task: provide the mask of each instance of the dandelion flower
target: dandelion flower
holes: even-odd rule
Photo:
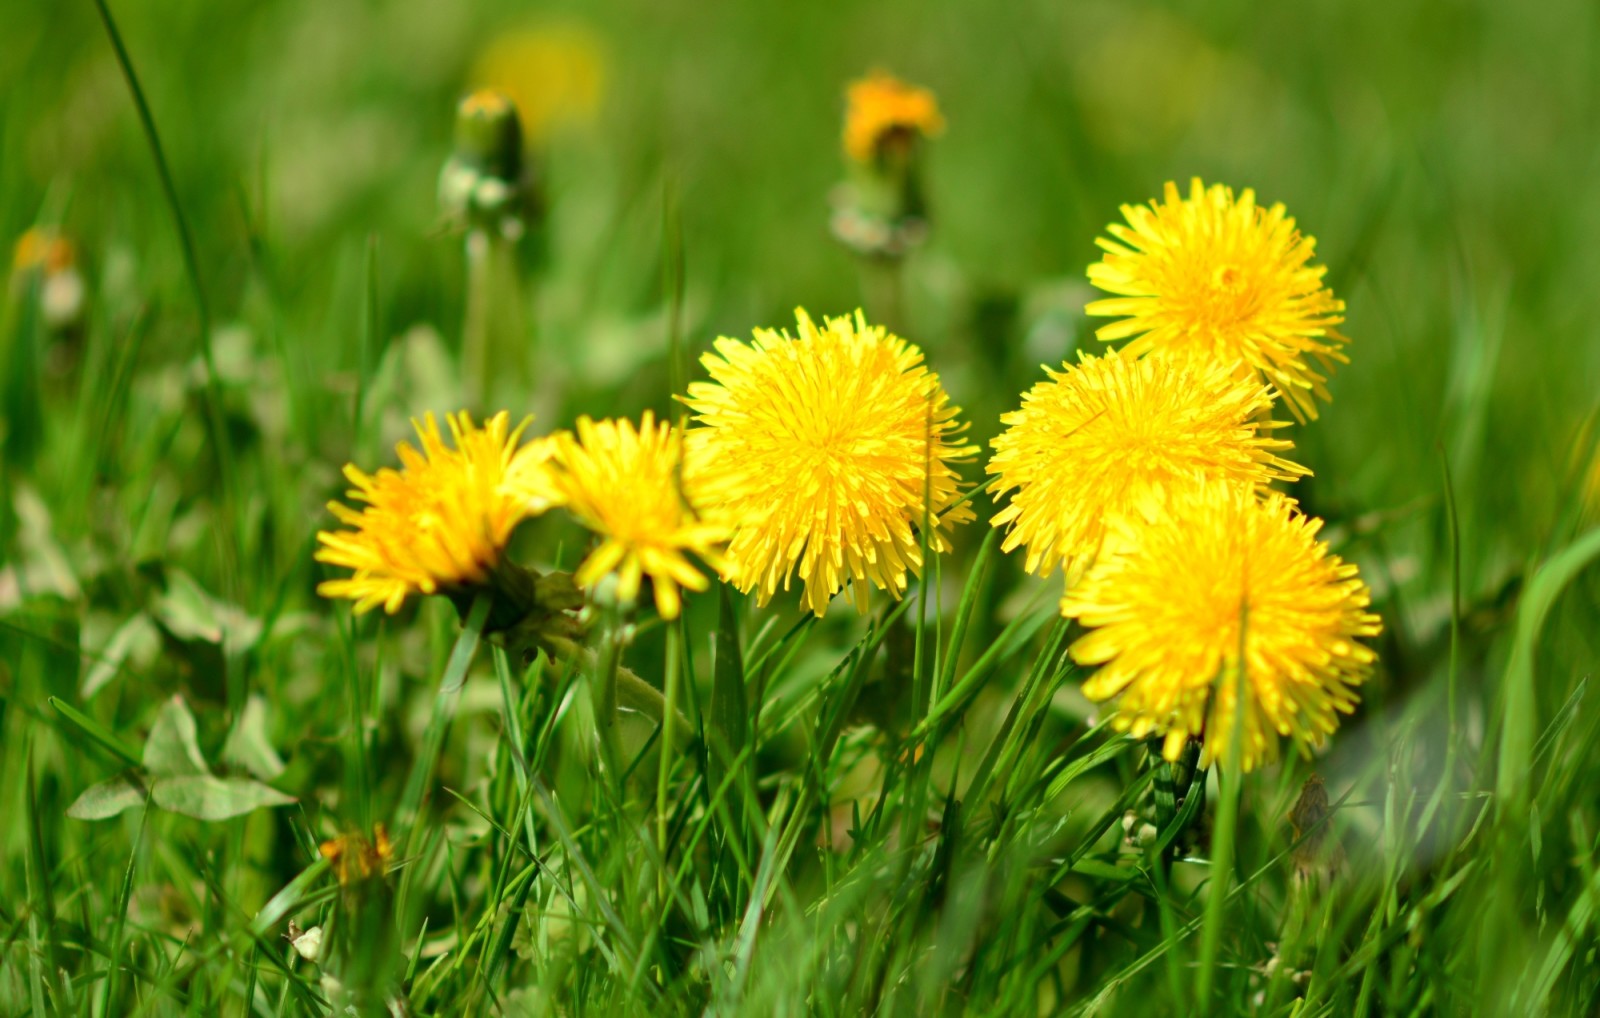
[[[991,442],[995,452],[986,469],[997,476],[988,485],[997,498],[1014,490],[1008,505],[991,520],[994,526],[1010,526],[1003,550],[1027,547],[1026,571],[1044,575],[1060,564],[1066,567],[1070,583],[1100,553],[1109,522],[1120,516],[1152,517],[1169,490],[1214,481],[1234,481],[1259,490],[1274,480],[1292,480],[1308,471],[1276,454],[1292,447],[1290,442],[1272,438],[1269,429],[1280,426],[1262,419],[1272,403],[1268,389],[1253,378],[1239,378],[1228,366],[1151,358],[1140,360],[1113,351],[1101,357],[1080,354],[1080,363],[1050,375],[1024,395],[1022,408],[1001,418],[1008,428]]]
[[[617,574],[619,598],[627,603],[636,600],[644,575],[653,581],[656,605],[662,618],[676,618],[680,609],[680,587],[697,591],[707,589],[708,581],[690,562],[686,553],[692,553],[716,569],[722,562],[717,548],[725,536],[725,528],[699,519],[681,486],[682,439],[667,421],[657,422],[647,410],[637,430],[630,421],[578,419],[575,432],[556,435],[557,483],[569,510],[582,524],[603,538],[574,574],[578,585],[590,590],[607,575]]]
[[[1235,196],[1231,189],[1218,184],[1206,189],[1196,177],[1185,200],[1174,183],[1165,185],[1165,202],[1121,207],[1128,224],[1109,225],[1110,238],[1096,241],[1107,254],[1087,270],[1091,283],[1116,297],[1091,302],[1085,310],[1091,315],[1122,318],[1097,330],[1099,340],[1134,339],[1125,349],[1138,357],[1151,352],[1190,358],[1221,361],[1261,375],[1285,397],[1296,417],[1301,420],[1318,416],[1313,396],[1329,400],[1325,376],[1308,364],[1309,357],[1331,372],[1335,361],[1348,361],[1340,349],[1348,340],[1334,329],[1343,321],[1344,304],[1322,283],[1326,268],[1310,265],[1316,240],[1299,232],[1281,203],[1262,210],[1250,188]]]
[[[396,445],[402,469],[385,468],[370,476],[351,463],[343,471],[353,486],[347,497],[366,506],[359,510],[334,501],[328,509],[351,529],[318,533],[317,561],[354,570],[354,576],[322,582],[317,591],[325,597],[354,599],[358,614],[381,605],[392,615],[412,593],[431,594],[486,584],[517,524],[560,502],[546,463],[551,452],[545,440],[518,447],[525,424],[512,430],[503,411],[478,428],[464,411],[446,418],[454,448],[447,444],[432,413],[415,425],[422,447],[420,452],[406,441]]]
[[[896,132],[911,136],[935,136],[943,130],[944,123],[935,98],[929,90],[909,85],[886,73],[879,71],[850,84],[847,93],[847,110],[843,138],[845,152],[854,161],[865,163],[875,158],[883,141]]]
[[[477,87],[495,89],[507,95],[515,103],[528,138],[539,144],[561,129],[594,121],[605,90],[606,68],[605,46],[592,30],[580,21],[538,25],[499,36],[482,52],[470,76]]]
[[[687,432],[688,480],[701,500],[733,529],[729,551],[734,583],[764,604],[798,571],[806,607],[820,616],[847,580],[862,610],[872,585],[898,596],[907,587],[907,571],[919,574],[923,564],[918,528],[931,521],[926,541],[934,552],[946,550],[949,525],[971,519],[950,463],[970,457],[977,449],[957,443],[961,427],[936,374],[925,369],[920,349],[879,326],[869,326],[863,316],[828,318],[820,329],[803,310],[797,310],[797,335],[757,328],[751,345],[724,336],[702,360],[712,380],[691,385],[685,400],[701,426]]]
[[[1227,757],[1239,688],[1245,700],[1236,713],[1246,771],[1277,758],[1279,736],[1317,747],[1338,727],[1338,714],[1352,712],[1376,655],[1357,638],[1378,636],[1382,623],[1368,609],[1370,595],[1354,564],[1346,564],[1316,539],[1322,521],[1302,515],[1291,500],[1275,492],[1260,498],[1245,485],[1206,485],[1171,499],[1157,523],[1122,524],[1132,532],[1117,554],[1101,560],[1062,602],[1063,613],[1093,630],[1072,644],[1071,654],[1081,664],[1099,667],[1083,691],[1096,701],[1119,697],[1114,725],[1137,736],[1164,732],[1164,757],[1176,760],[1189,736],[1204,735],[1203,765]]]

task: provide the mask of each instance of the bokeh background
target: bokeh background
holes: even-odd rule
[[[1489,582],[1542,541],[1570,495],[1575,441],[1600,379],[1592,246],[1600,226],[1595,170],[1600,90],[1600,12],[1584,2],[1492,3],[903,3],[762,5],[275,2],[243,5],[181,1],[116,5],[196,235],[216,317],[280,348],[285,369],[333,387],[358,366],[369,238],[377,243],[383,340],[423,323],[456,341],[462,297],[459,242],[440,229],[434,183],[449,146],[452,108],[492,49],[529,30],[540,35],[521,64],[530,91],[563,96],[542,135],[550,213],[546,273],[536,298],[541,355],[582,378],[588,411],[665,406],[663,296],[663,204],[679,209],[686,271],[685,334],[692,343],[787,321],[795,304],[833,314],[861,303],[855,263],[826,233],[826,193],[841,174],[838,137],[844,83],[879,66],[936,90],[950,126],[928,153],[934,237],[910,269],[907,331],[930,351],[982,436],[995,426],[983,418],[1088,334],[1078,315],[1094,238],[1122,204],[1155,197],[1163,181],[1199,175],[1282,201],[1317,240],[1334,290],[1348,301],[1352,364],[1335,379],[1332,412],[1295,436],[1315,472],[1318,504],[1388,511],[1415,503],[1444,443],[1465,492],[1467,587]],[[0,60],[0,232],[12,238],[37,221],[59,222],[80,242],[105,313],[151,316],[140,358],[187,357],[195,346],[175,237],[128,95],[92,4],[6,5]]]

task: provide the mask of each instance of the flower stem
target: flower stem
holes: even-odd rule
[[[1225,766],[1219,773],[1221,800],[1217,818],[1197,984],[1197,1013],[1208,1013],[1232,870],[1239,805],[1242,791],[1245,688],[1247,663],[1245,637],[1247,626],[1247,605],[1241,598],[1239,650],[1232,680],[1235,685],[1232,710],[1228,719],[1229,733]]]
[[[469,403],[481,405],[487,396],[489,364],[489,324],[493,276],[491,260],[493,242],[488,231],[480,226],[468,231],[465,242],[466,274],[466,303],[462,347],[462,378],[464,392]]]
[[[669,624],[666,630],[666,668],[662,715],[659,722],[662,736],[657,779],[657,834],[658,848],[663,862],[667,859],[668,845],[669,785],[674,758],[677,711],[675,704],[679,691],[680,676],[679,657],[680,630],[677,624]],[[666,875],[663,870],[661,878],[664,887]]]

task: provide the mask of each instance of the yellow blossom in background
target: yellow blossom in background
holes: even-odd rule
[[[680,587],[696,591],[707,589],[708,581],[690,562],[691,553],[715,569],[723,566],[719,548],[726,535],[725,527],[701,520],[682,489],[682,436],[666,421],[657,422],[647,410],[637,428],[630,421],[578,419],[575,432],[556,435],[556,482],[570,513],[602,539],[574,574],[577,585],[590,590],[607,575],[617,575],[619,599],[634,602],[646,575],[652,580],[657,608],[662,618],[675,618],[681,609]]]
[[[13,270],[19,272],[40,270],[48,274],[58,273],[73,268],[76,264],[76,252],[72,242],[53,229],[45,227],[35,227],[27,230],[18,239],[13,250]]]
[[[1316,240],[1299,232],[1281,204],[1262,209],[1249,188],[1238,194],[1220,184],[1206,188],[1197,177],[1183,199],[1175,183],[1166,184],[1164,201],[1121,207],[1128,224],[1112,224],[1097,242],[1106,255],[1087,270],[1093,285],[1116,296],[1089,303],[1087,314],[1123,319],[1100,328],[1096,336],[1104,341],[1132,338],[1125,351],[1140,356],[1151,353],[1232,364],[1262,376],[1280,392],[1300,421],[1318,416],[1313,396],[1328,401],[1325,372],[1347,359],[1340,349],[1348,340],[1334,329],[1343,319],[1344,304],[1322,283],[1326,267],[1310,265]]]
[[[509,32],[496,37],[478,58],[470,76],[474,87],[498,90],[510,97],[519,110],[526,138],[538,144],[559,128],[591,122],[595,118],[603,97],[606,79],[606,57],[602,41],[589,27],[576,22],[543,25]]]
[[[847,109],[843,137],[844,150],[849,157],[859,162],[868,162],[874,158],[883,139],[892,132],[899,131],[930,137],[940,133],[945,125],[935,98],[930,90],[910,85],[882,71],[876,71],[865,78],[852,82],[847,91]]]
[[[1270,435],[1278,425],[1264,419],[1272,401],[1268,389],[1254,378],[1240,378],[1228,365],[1152,358],[1138,359],[1113,351],[1103,356],[1080,355],[1080,363],[1050,375],[1024,395],[1022,408],[1001,417],[1007,429],[990,442],[995,451],[986,470],[996,476],[989,486],[996,498],[1013,491],[1008,504],[991,520],[994,526],[1010,527],[1002,550],[1027,548],[1026,570],[1043,576],[1060,564],[1067,569],[1069,583],[1100,554],[1110,523],[1119,517],[1154,518],[1169,491],[1211,482],[1236,482],[1253,489],[1306,474],[1307,470],[1277,455],[1293,445]]]
[[[798,572],[807,608],[820,616],[848,580],[858,607],[864,609],[871,586],[897,595],[907,588],[907,571],[919,574],[923,564],[918,530],[926,517],[933,523],[926,542],[934,553],[948,549],[947,528],[973,517],[961,498],[953,462],[971,457],[977,449],[958,443],[957,411],[916,346],[866,322],[863,315],[826,319],[820,329],[802,309],[797,311],[797,334],[758,328],[749,344],[724,336],[702,360],[712,380],[689,385],[686,401],[700,426],[687,432],[687,479],[698,500],[734,531],[729,550],[734,583],[764,604]]]
[[[1201,765],[1228,758],[1242,658],[1244,703],[1237,714],[1246,771],[1276,759],[1280,736],[1319,747],[1358,700],[1356,689],[1368,676],[1376,654],[1357,640],[1379,635],[1381,620],[1367,610],[1371,597],[1354,564],[1346,564],[1317,539],[1322,521],[1302,515],[1288,498],[1274,492],[1260,497],[1243,485],[1208,485],[1173,497],[1157,522],[1120,523],[1127,534],[1117,553],[1102,559],[1063,599],[1062,612],[1092,630],[1072,645],[1071,654],[1078,663],[1099,668],[1083,691],[1097,702],[1117,697],[1114,726],[1137,736],[1165,734],[1164,757],[1175,761],[1190,736],[1204,737]]]
[[[351,463],[343,471],[353,486],[347,497],[366,505],[359,510],[334,501],[328,509],[351,529],[318,533],[317,561],[354,570],[354,576],[322,582],[317,591],[325,597],[354,599],[357,613],[382,605],[388,613],[395,613],[411,593],[431,594],[487,582],[517,524],[561,501],[547,463],[552,449],[544,439],[518,447],[526,423],[512,430],[503,411],[479,427],[464,412],[446,417],[453,446],[447,444],[432,413],[415,424],[422,450],[404,441],[396,446],[402,469],[385,468],[370,476]]]

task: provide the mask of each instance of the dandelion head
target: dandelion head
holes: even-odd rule
[[[1262,209],[1249,188],[1238,194],[1220,184],[1206,188],[1195,178],[1186,199],[1170,181],[1162,201],[1121,208],[1127,224],[1112,224],[1098,243],[1106,254],[1087,271],[1091,283],[1114,296],[1089,303],[1087,314],[1121,319],[1097,330],[1100,340],[1132,339],[1125,350],[1139,357],[1147,353],[1223,362],[1263,377],[1281,393],[1298,419],[1317,417],[1314,398],[1331,399],[1325,381],[1335,362],[1347,361],[1340,348],[1348,341],[1334,328],[1343,321],[1344,304],[1322,283],[1326,267],[1310,265],[1316,240],[1299,232],[1281,204]]]
[[[1071,581],[1100,554],[1110,523],[1120,516],[1154,517],[1169,491],[1210,482],[1235,482],[1261,490],[1272,480],[1291,480],[1308,472],[1280,456],[1292,443],[1271,437],[1276,424],[1265,418],[1272,402],[1267,388],[1254,378],[1241,378],[1225,365],[1152,358],[1138,360],[1114,351],[1100,357],[1081,355],[1079,365],[1068,365],[1024,394],[1022,408],[1001,418],[1007,428],[991,442],[995,452],[986,469],[995,476],[988,487],[998,498],[1010,491],[1009,502],[991,522],[1009,529],[1002,549],[1026,548],[1025,570],[1043,575],[1062,564]]]
[[[866,163],[876,158],[885,140],[898,134],[909,138],[935,136],[943,130],[944,122],[932,91],[910,85],[884,72],[879,71],[851,83],[847,91],[847,108],[843,139],[845,153],[856,162]]]
[[[949,526],[973,518],[962,498],[953,464],[977,451],[959,442],[961,427],[936,374],[926,370],[919,348],[866,322],[862,314],[826,319],[820,328],[800,309],[795,334],[758,328],[752,344],[722,337],[702,360],[712,380],[690,385],[686,400],[699,425],[686,435],[687,480],[705,506],[732,529],[729,553],[733,581],[765,603],[798,573],[806,607],[820,616],[846,581],[863,609],[872,586],[898,595],[907,588],[907,572],[921,574],[923,540],[933,552],[947,550]]]
[[[575,432],[556,435],[556,483],[569,511],[601,540],[575,573],[577,585],[589,590],[607,576],[616,575],[620,600],[634,602],[644,577],[651,578],[657,609],[663,618],[676,618],[681,606],[680,588],[706,590],[709,581],[689,560],[691,554],[717,569],[722,563],[719,548],[725,537],[724,527],[700,518],[682,485],[682,434],[647,411],[636,429],[631,421],[578,419]]]
[[[533,142],[540,143],[562,128],[591,122],[597,114],[605,89],[606,61],[603,43],[588,26],[575,21],[540,25],[503,34],[492,41],[475,64],[471,77],[477,87],[494,89],[508,96],[520,113],[523,129]]]
[[[487,583],[517,524],[560,502],[549,468],[550,445],[545,440],[519,445],[525,425],[512,429],[504,411],[479,426],[464,412],[446,417],[450,438],[448,444],[432,413],[415,425],[422,448],[401,441],[397,448],[401,469],[385,468],[370,476],[351,463],[343,471],[352,486],[347,495],[362,508],[331,502],[328,508],[348,529],[318,533],[317,561],[353,570],[353,576],[322,582],[317,589],[324,597],[353,599],[357,613],[379,606],[394,614],[410,594],[434,594]]]
[[[1242,766],[1248,771],[1277,757],[1280,736],[1317,747],[1337,728],[1339,714],[1352,711],[1376,657],[1359,639],[1378,636],[1381,620],[1367,610],[1371,597],[1354,564],[1346,564],[1316,539],[1322,521],[1302,515],[1291,500],[1276,492],[1259,497],[1245,485],[1206,485],[1170,499],[1157,522],[1124,523],[1130,532],[1116,554],[1100,560],[1063,599],[1062,612],[1091,630],[1070,648],[1075,661],[1098,669],[1083,690],[1094,701],[1117,699],[1114,725],[1137,736],[1163,733],[1165,758],[1175,760],[1190,736],[1203,736],[1202,765],[1228,758],[1231,733],[1240,733]]]

